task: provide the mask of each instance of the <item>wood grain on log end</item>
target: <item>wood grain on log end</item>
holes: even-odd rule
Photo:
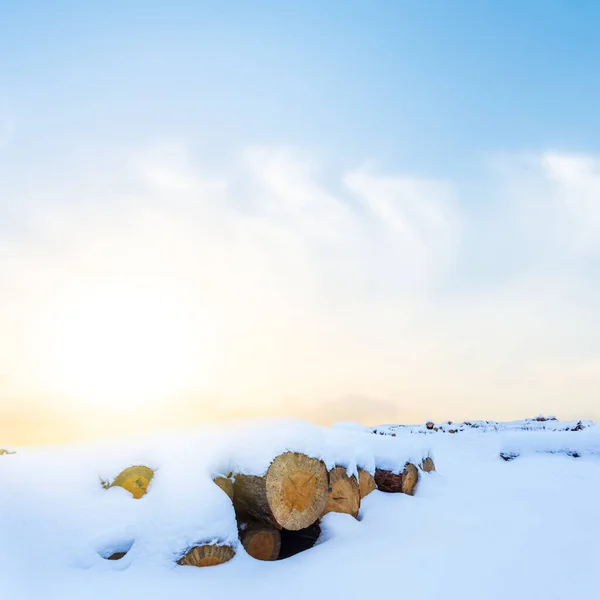
[[[117,486],[125,489],[131,493],[135,499],[139,499],[147,493],[147,489],[154,475],[154,471],[148,467],[139,465],[127,468],[118,475],[112,483],[104,487],[109,488]]]
[[[324,462],[299,453],[287,452],[274,458],[264,477],[240,474],[235,476],[234,487],[234,505],[238,514],[251,516],[253,520],[269,523],[280,529],[299,530],[309,526],[317,520],[324,511],[328,498],[328,475]]]
[[[247,553],[255,559],[266,561],[278,560],[281,547],[281,534],[279,530],[271,525],[261,524],[254,524],[249,526],[242,534],[242,543]]]
[[[411,463],[406,463],[402,476],[402,492],[409,495],[414,495],[416,487],[418,482],[419,474],[417,467]]]
[[[360,498],[362,499],[376,489],[377,487],[374,477],[366,471],[362,469],[358,469],[359,481],[359,488]]]
[[[228,545],[222,545],[206,544],[193,547],[183,556],[177,561],[179,565],[200,567],[213,566],[225,563],[232,559],[235,554],[234,549]]]
[[[348,476],[346,468],[337,466],[329,472],[329,490],[327,504],[323,514],[334,512],[349,514],[356,518],[358,514],[360,506],[360,494],[358,481],[355,476]]]

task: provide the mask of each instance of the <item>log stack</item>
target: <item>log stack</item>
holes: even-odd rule
[[[325,510],[328,500],[328,472],[323,462],[299,453],[287,452],[275,458],[264,476],[240,474],[235,476],[233,500],[237,515],[248,516],[253,520],[269,524],[277,528],[295,531],[308,527],[317,521]]]

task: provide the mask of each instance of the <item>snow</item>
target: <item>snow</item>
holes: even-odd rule
[[[298,420],[238,421],[182,432],[178,435],[37,448],[14,448],[18,453],[0,456],[0,600],[56,599],[67,600],[188,598],[198,594],[220,598],[296,598],[366,597],[394,595],[419,599],[453,598],[487,600],[511,598],[578,599],[597,598],[600,527],[598,500],[600,493],[600,430],[591,424],[576,432],[550,421],[551,427],[528,430],[516,425],[498,424],[494,427],[465,427],[452,436],[441,431],[421,436],[425,426],[376,428],[383,436],[351,422],[324,429]],[[358,466],[373,472],[375,465],[400,471],[407,460],[418,462],[426,455],[433,455],[438,472],[422,475],[415,497],[375,491],[363,500],[359,521],[347,515],[327,514],[322,521],[323,534],[315,548],[285,560],[268,563],[251,559],[238,542],[235,516],[229,498],[211,481],[216,474],[233,472],[263,474],[274,456],[291,449],[324,459],[329,468],[340,464],[353,473]],[[232,543],[238,554],[226,565],[201,569],[176,565],[175,561],[188,546],[209,541]],[[121,488],[103,489],[99,482],[136,463],[157,469],[148,494],[138,501]],[[100,556],[131,549],[120,561],[108,561]],[[503,451],[519,455],[508,463],[499,456]]]

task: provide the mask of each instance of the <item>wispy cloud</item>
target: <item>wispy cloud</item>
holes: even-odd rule
[[[52,337],[46,329],[54,314],[92,289],[135,290],[150,297],[168,293],[186,321],[186,352],[196,369],[177,393],[179,398],[220,398],[223,414],[293,413],[331,419],[331,407],[351,397],[343,418],[382,419],[385,406],[401,407],[388,420],[452,416],[509,417],[548,409],[558,413],[574,388],[579,392],[568,408],[582,417],[595,412],[591,382],[600,383],[594,368],[600,354],[600,330],[592,308],[600,297],[599,285],[574,267],[581,259],[594,260],[600,237],[599,174],[597,158],[557,153],[502,159],[500,173],[466,189],[457,183],[415,177],[409,173],[382,173],[370,163],[337,174],[291,148],[254,147],[234,156],[228,164],[206,166],[182,144],[171,142],[78,164],[72,181],[65,182],[69,167],[37,182],[35,194],[23,195],[22,235],[0,244],[0,358],[4,396],[0,396],[0,410],[8,408],[11,398],[44,398],[45,372],[52,369]],[[196,418],[199,411],[171,397],[171,407]],[[474,210],[473,203],[484,198],[489,205],[486,214]],[[220,415],[214,401],[207,401],[205,415]],[[488,284],[476,285],[484,266]],[[369,408],[367,397],[380,399]]]

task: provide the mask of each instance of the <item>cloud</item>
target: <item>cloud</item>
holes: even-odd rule
[[[21,207],[19,232],[0,244],[0,373],[11,380],[0,400],[0,414],[17,397],[31,410],[37,397],[46,410],[85,415],[85,398],[60,398],[60,389],[45,390],[52,352],[47,323],[92,289],[137,290],[136,297],[161,298],[167,292],[186,323],[186,348],[195,376],[169,397],[146,411],[147,426],[237,414],[290,414],[328,421],[351,419],[386,421],[434,418],[509,418],[546,411],[586,417],[595,411],[590,383],[600,352],[600,330],[595,315],[600,286],[588,276],[596,256],[598,163],[594,157],[549,153],[498,160],[496,174],[472,186],[402,173],[382,173],[370,163],[335,173],[307,155],[286,147],[251,147],[218,166],[198,159],[185,145],[173,141],[131,151],[105,153],[31,174],[37,185],[10,192],[15,206]],[[575,387],[579,394],[563,411],[558,409]]]

